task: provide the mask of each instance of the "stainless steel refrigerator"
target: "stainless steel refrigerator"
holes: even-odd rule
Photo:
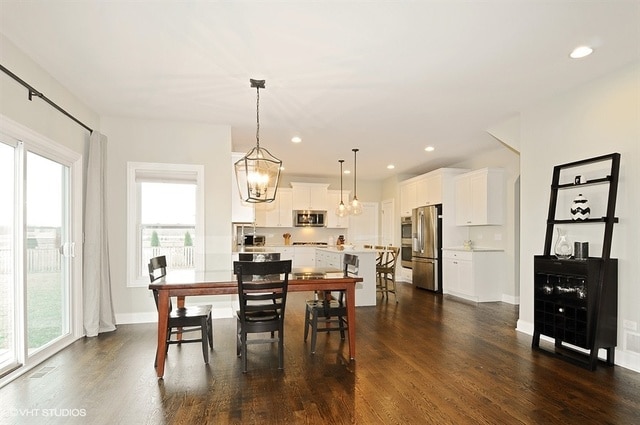
[[[441,292],[441,273],[442,267],[440,259],[442,248],[441,244],[442,238],[442,231],[441,227],[442,219],[442,205],[435,205],[416,208],[412,210],[412,282],[414,286],[437,292]]]

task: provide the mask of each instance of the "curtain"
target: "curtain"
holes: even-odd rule
[[[112,301],[107,230],[107,207],[105,185],[107,140],[105,136],[94,130],[90,137],[86,184],[84,230],[83,286],[84,306],[84,327],[85,335],[91,337],[96,336],[100,333],[116,330]]]

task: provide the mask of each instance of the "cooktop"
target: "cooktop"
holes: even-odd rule
[[[325,246],[329,244],[326,242],[293,242],[293,245],[316,245]]]

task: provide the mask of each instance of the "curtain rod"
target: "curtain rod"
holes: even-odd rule
[[[75,117],[52,101],[43,94],[9,70],[0,63],[0,70],[1,70],[23,86],[29,90],[28,97],[31,102],[33,95],[40,98],[66,116],[87,130],[92,134],[93,130]]]

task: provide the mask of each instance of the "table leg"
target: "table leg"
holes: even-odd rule
[[[356,324],[355,293],[355,283],[348,286],[346,291],[347,301],[347,311],[348,331],[349,351],[349,355],[351,360],[355,360],[356,354],[356,343],[355,339],[356,333]]]
[[[177,296],[177,308],[180,309],[184,309],[185,307],[185,296]],[[183,328],[181,327],[177,329],[177,333],[176,336],[178,341],[182,341],[183,333],[182,334]]]
[[[169,296],[167,291],[159,290],[158,293],[158,334],[156,358],[156,370],[158,378],[162,378],[164,373],[164,369],[166,357],[167,346],[166,342],[167,336],[169,309]]]

